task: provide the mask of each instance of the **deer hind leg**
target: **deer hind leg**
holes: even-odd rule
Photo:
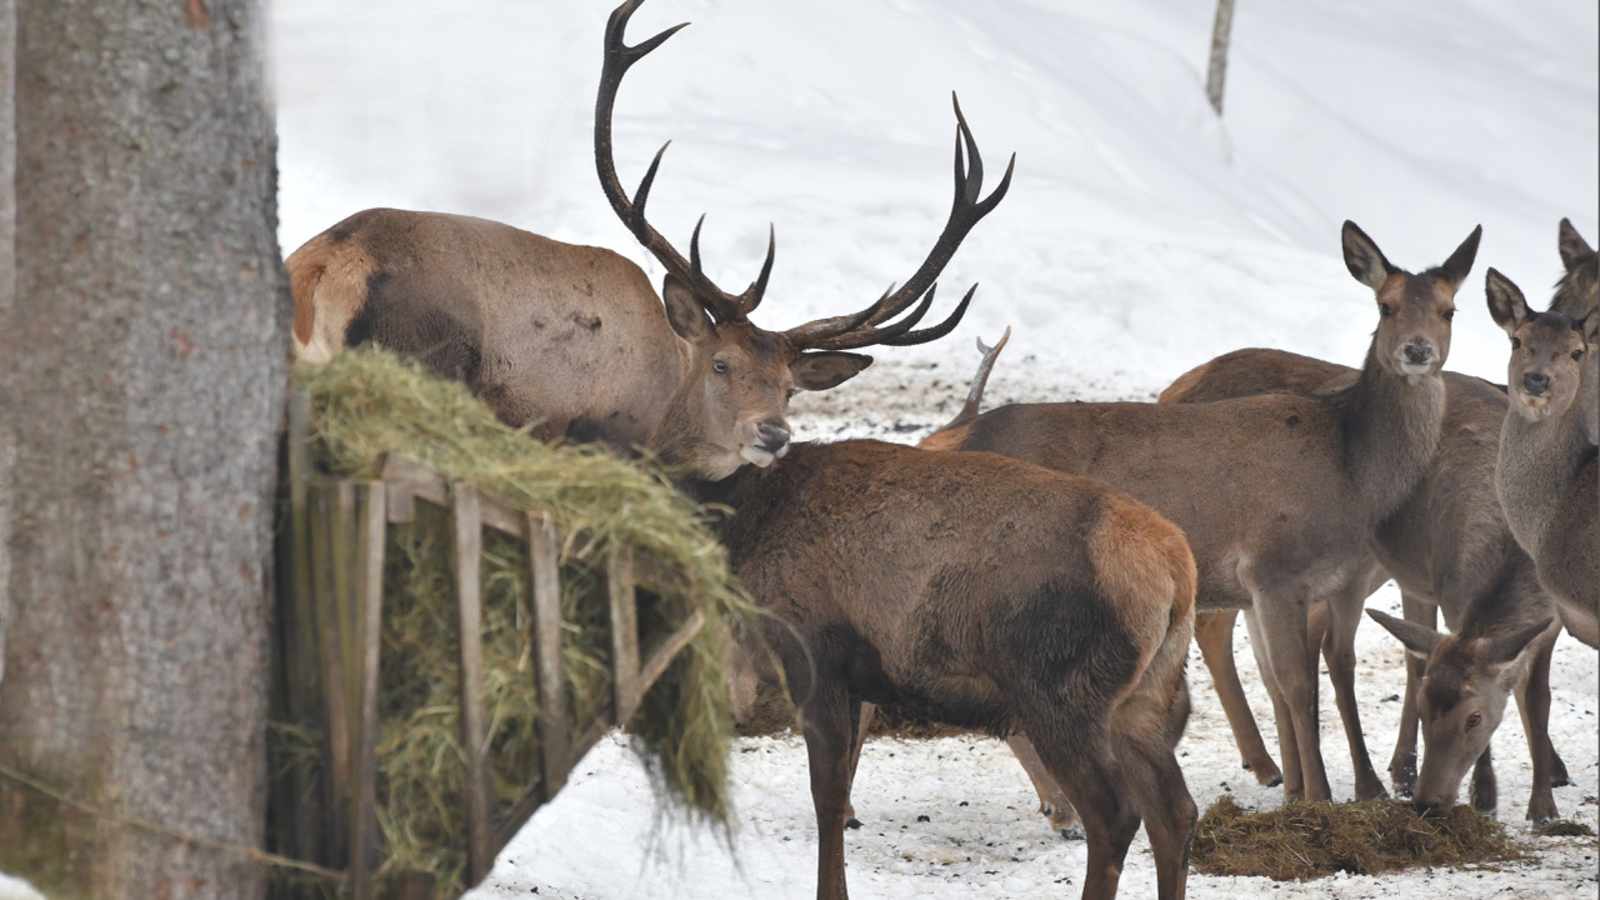
[[[1492,816],[1497,808],[1497,779],[1492,758],[1491,748],[1486,747],[1474,766],[1470,787],[1470,798],[1473,808],[1480,813]]]
[[[1115,897],[1128,850],[1141,822],[1133,804],[1124,770],[1115,763],[1099,724],[1088,724],[1087,717],[1063,717],[1059,707],[1041,709],[1029,717],[1026,726],[1044,768],[1063,789],[1081,818],[1087,846],[1087,862],[1082,900],[1108,900]]]
[[[853,722],[853,731],[852,746],[849,766],[850,790],[853,794],[853,784],[859,764],[861,752],[875,716],[876,707],[873,703],[858,703],[859,710]],[[847,797],[845,812],[845,827],[858,830],[862,825],[856,814],[852,800]]]
[[[1067,838],[1082,837],[1079,818],[1065,792],[1048,771],[1028,737],[1020,732],[1014,732],[1008,739],[1008,745],[1030,780],[1039,800],[1040,811],[1049,821],[1051,828]]]
[[[1407,652],[1404,656],[1406,673],[1398,737],[1388,768],[1395,795],[1405,798],[1412,797],[1416,787],[1418,767],[1417,744],[1419,723],[1416,696],[1427,662]],[[1425,625],[1431,629],[1437,629],[1437,607],[1417,599],[1408,593],[1402,592],[1403,615],[1406,620]]]
[[[848,897],[843,850],[843,830],[850,789],[850,760],[853,724],[859,714],[859,701],[852,701],[843,685],[817,684],[802,709],[804,735],[807,749],[810,780],[819,838],[818,845],[817,900],[844,900]]]
[[[1194,639],[1199,648],[1228,721],[1242,760],[1243,768],[1252,772],[1259,784],[1270,787],[1283,783],[1282,773],[1266,748],[1235,666],[1232,637],[1239,610],[1225,609],[1201,613],[1196,616]]]
[[[1542,638],[1535,639],[1543,642],[1537,649],[1527,672],[1515,692],[1533,765],[1532,785],[1526,818],[1540,824],[1560,815],[1552,794],[1557,775],[1566,776],[1564,763],[1559,774],[1555,767],[1560,760],[1549,737],[1548,727],[1550,704],[1549,679],[1554,640]]]
[[[1277,683],[1283,705],[1292,724],[1292,736],[1299,759],[1305,799],[1315,801],[1330,801],[1331,794],[1320,746],[1316,644],[1307,639],[1309,607],[1303,599],[1290,596],[1256,593],[1252,613],[1259,621],[1268,662]]]
[[[1355,635],[1361,620],[1366,595],[1363,585],[1355,585],[1330,598],[1327,603],[1328,628],[1323,644],[1323,650],[1333,685],[1336,703],[1345,731],[1355,777],[1356,800],[1369,800],[1387,797],[1387,793],[1373,766],[1364,738],[1355,691]]]

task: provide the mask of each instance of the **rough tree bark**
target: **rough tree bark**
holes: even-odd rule
[[[0,333],[9,332],[15,294],[14,215],[14,96],[15,0],[0,0]],[[7,626],[10,619],[10,596],[8,587],[10,567],[10,474],[14,451],[14,440],[8,424],[12,419],[12,410],[7,399],[12,393],[7,381],[4,366],[0,366],[0,683],[5,680],[5,655]]]
[[[276,240],[275,141],[263,60],[267,24],[258,0],[41,0],[16,6],[16,302],[0,348],[8,374],[3,425],[13,429],[12,514],[7,671],[0,688],[0,764],[104,811],[210,841],[258,846],[264,817],[270,511],[286,362],[288,298]],[[0,867],[32,880],[53,898],[260,897],[266,874],[237,855],[76,812],[0,773]]]
[[[1223,108],[1224,87],[1234,5],[1234,0],[1218,0],[1210,51],[1206,88],[1207,97],[1217,115],[1221,116]]]

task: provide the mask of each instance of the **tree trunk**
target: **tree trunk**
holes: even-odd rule
[[[14,170],[15,0],[0,0],[0,334],[9,333],[15,294],[15,255],[14,251],[15,221]],[[10,484],[15,442],[9,425],[12,410],[5,398],[12,396],[4,366],[0,366],[0,684],[5,680],[6,633],[11,611],[9,588],[10,556],[9,545],[11,514]]]
[[[1218,0],[1211,45],[1206,86],[1207,97],[1217,115],[1221,116],[1223,108],[1224,87],[1234,5],[1233,0]]]
[[[286,362],[288,298],[275,235],[275,137],[263,64],[267,24],[258,0],[40,0],[16,5],[16,299],[0,349],[8,373],[1,422],[13,429],[8,654],[0,695],[0,764],[97,811],[88,814],[0,772],[0,868],[25,876],[53,898],[260,897],[266,873],[237,854],[180,838],[258,847],[264,818],[270,512]]]

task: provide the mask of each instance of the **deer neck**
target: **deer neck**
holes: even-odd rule
[[[1378,363],[1375,342],[1370,347],[1358,381],[1339,395],[1344,466],[1373,522],[1386,518],[1403,504],[1427,472],[1439,444],[1446,405],[1446,392],[1443,380],[1438,374],[1410,376],[1393,373]]]
[[[668,466],[682,464],[690,456],[690,452],[700,441],[700,423],[704,421],[704,396],[697,379],[690,379],[692,350],[680,339],[676,342],[678,352],[674,358],[675,371],[662,373],[661,378],[671,378],[676,386],[667,403],[647,442],[647,448]]]
[[[1497,486],[1508,523],[1519,544],[1536,559],[1548,524],[1559,512],[1582,466],[1597,453],[1589,438],[1580,396],[1561,414],[1536,421],[1526,419],[1512,406],[1507,411],[1502,428],[1497,471]]]

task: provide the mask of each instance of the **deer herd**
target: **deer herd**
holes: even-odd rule
[[[1248,769],[1291,799],[1332,800],[1319,738],[1318,654],[1327,662],[1361,800],[1387,794],[1368,756],[1356,701],[1354,638],[1368,595],[1391,578],[1402,589],[1404,618],[1368,611],[1407,651],[1401,730],[1388,770],[1392,787],[1424,813],[1453,804],[1470,767],[1472,805],[1492,813],[1497,797],[1488,744],[1512,696],[1522,716],[1534,773],[1528,818],[1551,819],[1567,771],[1549,736],[1551,648],[1560,630],[1600,647],[1600,550],[1597,546],[1597,255],[1566,219],[1559,228],[1563,274],[1547,312],[1536,312],[1506,275],[1487,269],[1487,306],[1510,340],[1506,387],[1445,371],[1457,298],[1473,267],[1482,230],[1476,227],[1439,265],[1413,272],[1390,261],[1366,232],[1346,221],[1340,240],[1348,272],[1372,294],[1375,332],[1358,368],[1270,349],[1235,350],[1178,377],[1155,403],[1036,403],[981,409],[985,382],[1005,340],[987,349],[961,413],[915,448],[872,440],[793,444],[786,409],[795,391],[834,389],[873,362],[860,349],[934,342],[962,321],[975,287],[936,326],[916,328],[935,301],[935,281],[969,231],[1005,198],[1013,166],[985,198],[979,149],[957,102],[953,202],[945,227],[911,277],[861,309],[776,332],[750,321],[768,289],[774,243],[751,286],[733,295],[703,273],[697,223],[686,258],[645,219],[664,145],[630,197],[612,161],[612,114],[623,75],[682,25],[630,47],[623,30],[641,0],[628,0],[609,16],[595,115],[594,148],[600,184],[615,213],[667,272],[658,298],[641,269],[611,250],[566,244],[496,222],[456,215],[373,208],[344,219],[290,254],[295,357],[313,365],[359,343],[383,344],[471,387],[505,422],[547,439],[603,442],[625,453],[640,447],[682,472],[681,489],[735,510],[717,524],[738,577],[766,611],[733,659],[736,696],[757,679],[786,683],[804,733],[818,834],[817,897],[845,898],[844,834],[857,758],[875,704],[1007,736],[1058,827],[1080,818],[1088,849],[1083,898],[1111,898],[1139,824],[1150,837],[1160,898],[1182,898],[1197,812],[1174,753],[1191,709],[1184,665],[1194,636]],[[1281,772],[1263,745],[1232,659],[1232,627],[1242,611],[1270,701],[1283,763]]]

